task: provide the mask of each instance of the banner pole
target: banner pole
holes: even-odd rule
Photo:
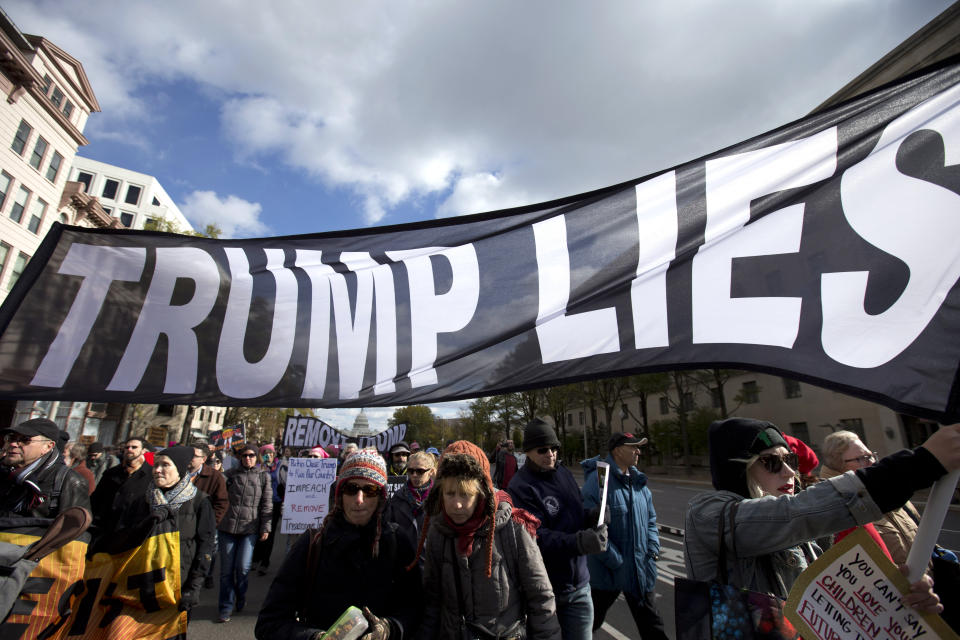
[[[949,473],[933,485],[911,549],[908,555],[907,562],[909,571],[908,578],[911,583],[920,580],[926,569],[945,518],[953,495],[960,478],[960,470]]]

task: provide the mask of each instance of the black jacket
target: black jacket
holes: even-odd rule
[[[126,468],[121,464],[111,467],[105,471],[90,499],[94,520],[93,524],[103,532],[111,532],[116,528],[117,520],[122,513],[137,504],[144,496],[152,481],[152,466],[145,461],[132,475],[127,473]]]
[[[24,484],[17,484],[13,476],[13,470],[9,468],[0,469],[0,516],[13,516],[53,518],[69,506],[80,506],[89,510],[91,506],[86,479],[81,476],[76,471],[65,466],[59,453],[54,449],[33,473],[29,475],[28,480],[40,489],[39,498],[32,488]]]
[[[585,513],[579,488],[572,474],[566,467],[560,466],[555,470],[544,470],[532,464],[529,458],[513,478],[507,490],[517,507],[525,509],[537,517],[541,523],[538,533],[537,540],[555,594],[565,594],[585,586],[590,579],[585,556],[580,554],[575,533],[585,528]]]
[[[349,606],[368,606],[374,615],[389,619],[392,631],[391,640],[412,637],[421,618],[423,605],[420,567],[406,568],[413,560],[415,552],[405,536],[397,535],[396,523],[383,522],[378,557],[372,556],[372,545],[376,530],[376,518],[363,528],[348,523],[339,512],[329,519],[321,541],[315,574],[308,575],[308,554],[312,531],[307,531],[298,538],[271,586],[258,618],[255,631],[257,640],[309,640],[318,632],[327,630]]]
[[[425,517],[424,505],[417,506],[408,484],[404,484],[389,500],[383,514],[384,522],[395,522],[398,526],[398,533],[408,538],[409,543],[416,549],[422,530]]]

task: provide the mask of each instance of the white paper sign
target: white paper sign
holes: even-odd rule
[[[310,528],[318,528],[329,511],[329,500],[331,487],[336,479],[337,463],[336,458],[291,458],[288,463],[287,481],[283,505],[283,515],[280,534],[298,534]]]
[[[607,495],[610,467],[608,463],[598,460],[597,465],[600,501],[600,513],[597,525],[598,527],[603,524],[606,510]]]

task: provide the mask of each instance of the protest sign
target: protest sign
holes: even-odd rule
[[[405,475],[401,475],[399,476],[388,476],[388,480],[386,488],[387,492],[387,499],[391,498],[399,489],[403,487],[407,479]]]
[[[333,458],[291,458],[289,462],[286,488],[283,503],[283,514],[280,534],[298,534],[310,528],[318,528],[329,511],[329,501],[331,487],[335,480],[337,471],[337,461]]]
[[[604,520],[604,515],[606,511],[607,493],[610,468],[609,464],[602,461],[597,461],[597,479],[599,484],[600,506],[600,512],[597,526],[603,525]]]
[[[864,640],[878,638],[897,640],[957,639],[956,635],[939,616],[919,612],[900,603],[901,596],[909,592],[909,582],[888,559],[863,529],[857,529],[829,550],[800,575],[790,592],[784,614],[806,640]]]

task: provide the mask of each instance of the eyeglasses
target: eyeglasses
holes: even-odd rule
[[[843,460],[845,463],[856,462],[862,465],[867,466],[871,465],[876,462],[877,458],[876,452],[872,452],[872,453],[848,459]]]
[[[252,453],[245,453],[247,454],[242,454],[242,457],[245,458],[256,458],[256,454]]]
[[[4,443],[15,443],[24,446],[37,442],[53,442],[50,439],[44,438],[35,439],[31,436],[12,433],[8,433],[3,436]]]
[[[380,493],[380,488],[374,485],[364,484],[366,485],[360,485],[353,483],[348,483],[343,486],[341,490],[344,495],[350,496],[354,496],[361,492],[363,493],[364,497],[372,498],[378,496]]]
[[[408,467],[406,470],[407,474],[412,475],[422,475],[432,470],[430,469],[412,468]]]
[[[559,451],[559,446],[551,446],[549,447],[541,447],[536,449],[536,453],[540,455],[545,455],[552,452],[554,453]]]
[[[787,453],[785,454],[765,454],[758,457],[759,462],[762,464],[765,470],[773,474],[780,473],[784,465],[789,466],[792,470],[797,470],[798,464],[798,456],[794,453]]]

